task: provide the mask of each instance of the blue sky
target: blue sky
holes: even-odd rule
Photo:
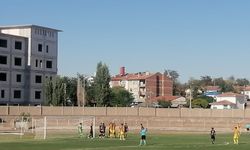
[[[100,60],[108,65],[112,75],[117,74],[120,66],[125,66],[127,72],[140,72],[144,71],[157,72],[163,72],[164,69],[169,69],[176,70],[180,75],[180,81],[185,82],[191,77],[198,78],[203,75],[209,75],[213,77],[222,77],[226,78],[232,75],[238,78],[250,78],[250,65],[249,61],[250,53],[250,0],[62,0],[58,1],[50,0],[7,0],[1,2],[0,17],[0,25],[25,24],[35,24],[60,29],[64,31],[59,35],[59,46],[58,67],[60,75],[75,76],[77,72],[90,75],[94,73],[96,69],[96,65]]]

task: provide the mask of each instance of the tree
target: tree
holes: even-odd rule
[[[196,97],[200,96],[201,92],[200,89],[201,91],[201,84],[200,80],[197,80],[193,78],[191,78],[188,82],[188,89],[189,87],[191,92],[192,98],[198,98]]]
[[[179,76],[178,72],[174,70],[166,70],[165,69],[164,74],[170,76],[173,81],[177,81],[177,80]]]
[[[177,71],[173,70],[166,70],[163,72],[165,73],[163,74],[168,76],[172,79],[173,83],[173,95],[180,95],[181,94],[180,85],[178,81],[178,79],[179,75]]]
[[[62,79],[66,86],[66,105],[76,105],[77,103],[77,78],[71,77],[73,78],[67,77],[63,77]]]
[[[46,79],[45,84],[45,99],[44,103],[45,105],[49,105],[53,104],[53,84],[52,80],[48,79]]]
[[[85,85],[86,95],[86,106],[94,106],[95,104],[95,100],[94,102],[95,96],[95,92],[94,83],[89,83]]]
[[[250,85],[249,84],[249,80],[248,80],[245,78],[240,78],[236,79],[236,81],[237,85],[242,86]]]
[[[225,84],[225,82],[223,78],[221,77],[217,78],[214,78],[213,80],[213,84],[221,87],[222,88]]]
[[[207,86],[212,85],[212,78],[211,77],[206,75],[207,76],[201,76],[201,80],[199,81],[202,83],[199,83],[203,86]]]
[[[164,108],[167,108],[171,107],[172,104],[171,101],[159,100],[158,99],[158,104]]]
[[[112,93],[111,91],[112,95],[112,99],[110,105],[113,106],[120,106],[122,107],[127,106],[133,102],[134,98],[132,94],[122,87],[114,87],[111,89]]]
[[[97,65],[97,69],[95,78],[94,79],[94,91],[95,95],[94,96],[96,105],[98,106],[102,106],[105,105],[110,106],[111,104],[110,100],[111,96],[111,91],[109,83],[111,79],[109,72],[109,70],[106,64],[102,64],[102,62],[99,62]]]
[[[209,107],[209,103],[211,103],[215,101],[214,98],[206,96],[200,96],[192,100],[192,105],[193,107],[204,108],[208,108]]]
[[[56,76],[52,79],[54,80],[47,79],[45,87],[45,94],[46,96],[45,105],[54,105],[56,106],[61,105],[65,105],[66,101],[65,103],[66,98],[65,91],[66,91],[65,89],[66,85],[65,84],[60,76]]]
[[[192,107],[199,108],[207,108],[209,105],[209,103],[205,100],[201,98],[196,98],[198,99],[193,99],[192,102]]]

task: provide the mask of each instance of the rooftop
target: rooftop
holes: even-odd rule
[[[230,92],[226,92],[228,93],[223,93],[217,96],[218,97],[232,97],[243,96],[244,98],[244,95]]]
[[[154,98],[153,97],[152,101],[164,100],[165,101],[172,101],[177,99],[181,97],[182,96],[159,96]]]
[[[110,80],[114,81],[127,80],[141,80],[146,79],[156,74],[154,73],[143,72],[139,73],[131,74],[126,74],[122,76],[121,75],[117,75]]]
[[[12,25],[4,26],[0,26],[0,29],[8,29],[23,28],[33,28],[31,27],[44,28],[49,30],[53,30],[58,32],[62,32],[62,30],[55,29],[53,28],[45,27],[37,25],[30,24],[27,24],[23,25]]]
[[[233,103],[226,100],[224,100],[222,101],[211,103],[209,104],[211,105],[237,105]]]
[[[222,89],[218,86],[207,86],[204,88],[208,91],[220,91]]]

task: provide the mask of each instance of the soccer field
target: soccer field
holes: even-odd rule
[[[139,146],[139,135],[129,135],[126,141],[121,141],[118,139],[111,139],[107,138],[101,139],[98,138],[94,139],[89,139],[85,138],[81,139],[77,137],[63,138],[52,139],[40,140],[36,140],[32,139],[32,136],[24,136],[21,140],[19,136],[9,135],[0,135],[0,150],[128,150],[144,149],[153,150],[167,150],[165,149],[174,150],[208,150],[212,149],[217,150],[228,150],[232,149],[249,150],[250,146],[250,134],[241,134],[239,145],[234,145],[232,142],[232,134],[218,134],[216,138],[216,143],[211,145],[209,135],[201,134],[174,134],[156,135],[152,135],[150,133],[147,137],[147,146]]]

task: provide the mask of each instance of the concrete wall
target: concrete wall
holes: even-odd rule
[[[127,122],[131,131],[137,132],[139,130],[141,122],[145,127],[150,128],[150,132],[160,132],[179,131],[192,132],[196,131],[201,132],[209,132],[211,127],[215,127],[216,131],[223,132],[232,132],[232,127],[238,123],[242,124],[242,129],[244,129],[245,125],[250,123],[250,109],[243,110],[239,109],[225,110],[197,109],[190,109],[186,108],[180,109],[154,108],[136,107],[137,108],[125,107],[58,107],[42,106],[38,107],[32,106],[0,106],[0,118],[4,119],[7,123],[6,127],[7,126],[13,126],[13,120],[19,117],[22,112],[29,113],[31,114],[32,118],[40,118],[44,116],[70,116],[74,117],[83,116],[95,116],[96,120],[96,128],[98,128],[99,123],[104,122],[107,126],[110,122],[114,122],[118,125],[121,123]]]
[[[30,113],[31,115],[38,116],[78,116],[82,115],[89,116],[120,116],[125,117],[123,116],[131,117],[129,116],[150,117],[163,117],[172,118],[170,117],[177,118],[250,118],[250,109],[243,110],[241,109],[225,109],[221,110],[207,109],[192,109],[184,108],[178,109],[158,108],[136,107],[133,108],[129,107],[66,107],[58,106],[54,107],[50,106],[0,106],[0,116],[19,115],[23,112]]]

